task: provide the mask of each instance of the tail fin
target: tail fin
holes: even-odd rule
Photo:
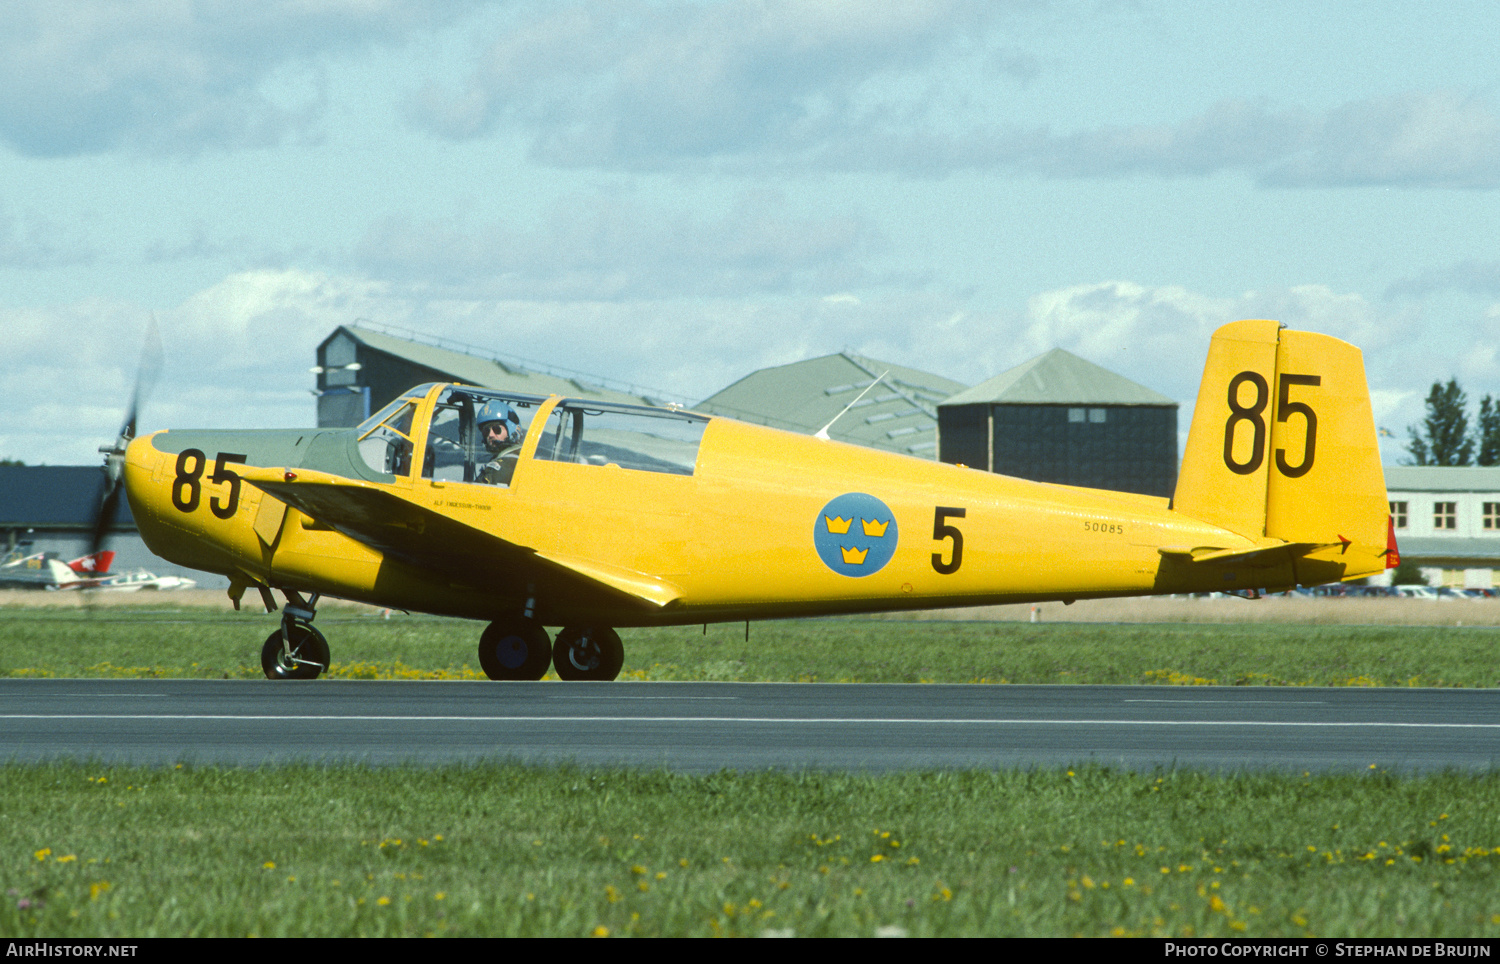
[[[67,562],[68,568],[81,575],[94,575],[108,573],[116,553],[112,550],[101,550]]]
[[[1281,329],[1275,321],[1249,320],[1222,325],[1212,340],[1173,504],[1179,512],[1259,541],[1296,543],[1296,581],[1306,584],[1356,578],[1385,570],[1388,558],[1388,504],[1361,353],[1351,345],[1325,335]]]
[[[81,581],[81,577],[63,561],[53,558],[45,561],[58,589]]]

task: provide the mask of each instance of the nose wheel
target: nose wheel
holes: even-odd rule
[[[567,627],[559,632],[552,650],[552,662],[559,678],[568,681],[611,681],[618,677],[623,665],[623,647],[619,634],[607,627]]]
[[[532,619],[518,617],[492,622],[481,636],[478,654],[481,667],[489,679],[500,681],[539,681],[546,672],[551,661],[552,645],[546,630]]]
[[[294,592],[286,591],[287,605],[283,608],[282,627],[269,636],[263,645],[261,656],[263,671],[268,679],[277,680],[297,679],[306,680],[315,679],[330,666],[330,649],[324,636],[310,625],[315,615],[314,607],[318,598],[316,594],[306,603]]]
[[[274,680],[315,680],[330,664],[330,651],[327,641],[320,632],[310,626],[297,624],[284,638],[282,629],[272,633],[264,643],[261,655],[263,669],[267,678]]]

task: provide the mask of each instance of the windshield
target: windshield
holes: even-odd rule
[[[409,401],[421,401],[432,387],[432,383],[427,383],[410,390],[391,402],[358,425],[356,429],[357,437],[362,439],[368,435],[377,427],[388,420],[390,416],[402,407]]]
[[[412,448],[412,426],[417,402],[409,400],[397,400],[362,425],[358,445],[361,457],[370,468],[390,475],[403,475],[409,473]],[[376,418],[381,419],[372,425]]]

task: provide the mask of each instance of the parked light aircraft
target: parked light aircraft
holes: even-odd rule
[[[103,579],[110,575],[108,570],[115,555],[113,551],[94,552],[64,563],[53,553],[41,552],[23,557],[12,558],[0,564],[0,588],[43,589],[47,590],[97,588]]]
[[[196,580],[174,575],[159,576],[143,568],[139,568],[131,571],[111,575],[97,580],[91,585],[82,588],[113,592],[166,591],[190,589],[197,585]]]
[[[419,385],[354,429],[161,432],[133,439],[134,410],[105,463],[124,484],[140,533],[154,553],[179,564],[228,576],[235,606],[252,586],[274,611],[273,589],[286,597],[281,626],[264,643],[261,662],[270,678],[314,678],[329,665],[328,643],[311,624],[320,595],[486,621],[478,659],[491,679],[540,679],[551,664],[563,679],[608,680],[620,673],[624,654],[616,628],[1183,592],[1275,590],[1370,576],[1394,564],[1395,548],[1361,353],[1337,339],[1253,319],[1225,325],[1213,337],[1175,494],[1162,498],[1026,481],[684,411],[502,393],[453,384]],[[487,448],[478,421],[505,406],[521,445],[500,455]]]

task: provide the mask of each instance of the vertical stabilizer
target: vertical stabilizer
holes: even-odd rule
[[[1275,321],[1247,320],[1221,326],[1212,341],[1173,504],[1176,511],[1253,539],[1291,543],[1298,583],[1307,584],[1354,578],[1378,572],[1387,567],[1388,505],[1361,352],[1353,346],[1326,335],[1281,329]]]

